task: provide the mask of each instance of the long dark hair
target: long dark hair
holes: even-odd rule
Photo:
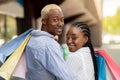
[[[97,63],[96,59],[95,54],[92,43],[91,42],[91,35],[90,30],[88,25],[83,22],[76,22],[71,25],[74,27],[76,27],[81,29],[83,34],[85,34],[83,35],[88,37],[88,41],[87,42],[83,47],[89,47],[90,51],[91,51],[91,55],[94,67],[95,75],[95,80],[98,80],[98,72]]]

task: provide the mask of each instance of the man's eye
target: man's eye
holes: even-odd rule
[[[61,22],[64,22],[64,19],[61,19]]]
[[[59,20],[57,19],[53,19],[53,21],[57,22]]]

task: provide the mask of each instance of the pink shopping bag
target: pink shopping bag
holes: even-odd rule
[[[96,53],[97,53],[104,57],[106,61],[107,66],[112,76],[113,80],[120,80],[120,66],[117,65],[113,59],[109,56],[105,50],[97,50]]]

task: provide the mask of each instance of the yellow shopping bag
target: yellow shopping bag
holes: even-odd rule
[[[13,53],[6,61],[1,67],[0,70],[0,76],[5,79],[8,80],[9,80],[18,62],[23,52],[26,45],[30,38],[30,35],[28,35],[24,41],[22,43]]]

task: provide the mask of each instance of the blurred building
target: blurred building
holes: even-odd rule
[[[47,4],[54,3],[60,5],[61,9],[62,8],[65,18],[65,25],[69,24],[69,23],[77,21],[81,21],[87,23],[90,27],[90,29],[92,33],[92,42],[94,46],[101,46],[102,44],[102,32],[101,34],[102,28],[102,20],[101,22],[102,14],[102,0],[0,0],[0,14],[5,15],[13,16],[16,19],[17,23],[17,30],[18,34],[20,34],[28,29],[32,27],[36,29],[39,27],[40,23],[40,21],[38,20],[40,17],[40,13],[42,8]]]

